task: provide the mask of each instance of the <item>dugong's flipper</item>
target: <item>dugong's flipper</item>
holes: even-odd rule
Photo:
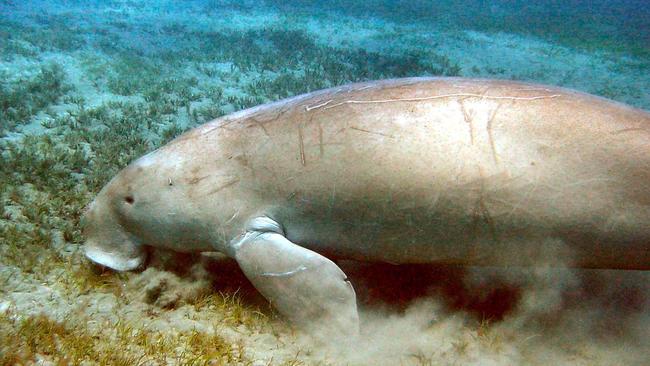
[[[341,269],[332,261],[321,255],[291,242],[283,234],[279,224],[267,217],[260,217],[251,221],[247,228],[247,232],[235,240],[232,244],[233,256],[245,274],[253,284],[272,304],[280,313],[312,333],[341,336],[358,334],[359,325],[355,293],[352,286]]]

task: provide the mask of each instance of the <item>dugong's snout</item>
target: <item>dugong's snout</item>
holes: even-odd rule
[[[85,246],[85,255],[95,263],[105,266],[118,271],[125,271],[134,270],[142,266],[146,258],[146,252],[143,250],[132,257],[125,256],[120,253],[110,252],[102,250],[99,246],[94,245],[87,242]]]
[[[118,271],[127,271],[136,269],[142,266],[146,260],[147,254],[145,249],[134,236],[124,230],[115,218],[111,211],[96,200],[90,204],[83,217],[81,223],[83,230],[83,234],[86,239],[84,247],[86,257],[95,263],[105,266]]]

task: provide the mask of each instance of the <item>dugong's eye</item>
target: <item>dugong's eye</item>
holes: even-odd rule
[[[131,195],[124,197],[125,202],[129,204],[133,204],[134,203],[134,199],[133,196],[129,196]]]

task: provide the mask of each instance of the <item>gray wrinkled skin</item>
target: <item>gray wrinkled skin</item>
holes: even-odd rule
[[[181,251],[221,251],[236,259],[253,284],[283,313],[300,324],[331,324],[348,333],[354,333],[358,322],[353,290],[342,271],[326,257],[397,263],[439,263],[477,265],[534,265],[540,263],[597,268],[650,269],[650,113],[617,103],[571,90],[516,82],[451,78],[413,78],[354,84],[304,95],[226,116],[189,131],[167,145],[131,163],[101,191],[85,215],[86,254],[91,260],[118,270],[132,270],[143,263],[145,244]]]

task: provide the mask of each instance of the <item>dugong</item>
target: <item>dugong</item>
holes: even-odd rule
[[[306,328],[328,327],[338,332],[355,333],[359,327],[354,289],[341,269],[331,260],[339,258],[378,262],[510,266],[545,264],[594,268],[650,270],[650,113],[605,99],[566,89],[511,81],[455,78],[410,78],[352,84],[315,92],[234,113],[190,130],[166,145],[132,162],[105,186],[84,213],[85,253],[92,261],[119,271],[136,269],[145,262],[145,245],[181,251],[217,251],[234,258],[255,287],[285,316]]]

